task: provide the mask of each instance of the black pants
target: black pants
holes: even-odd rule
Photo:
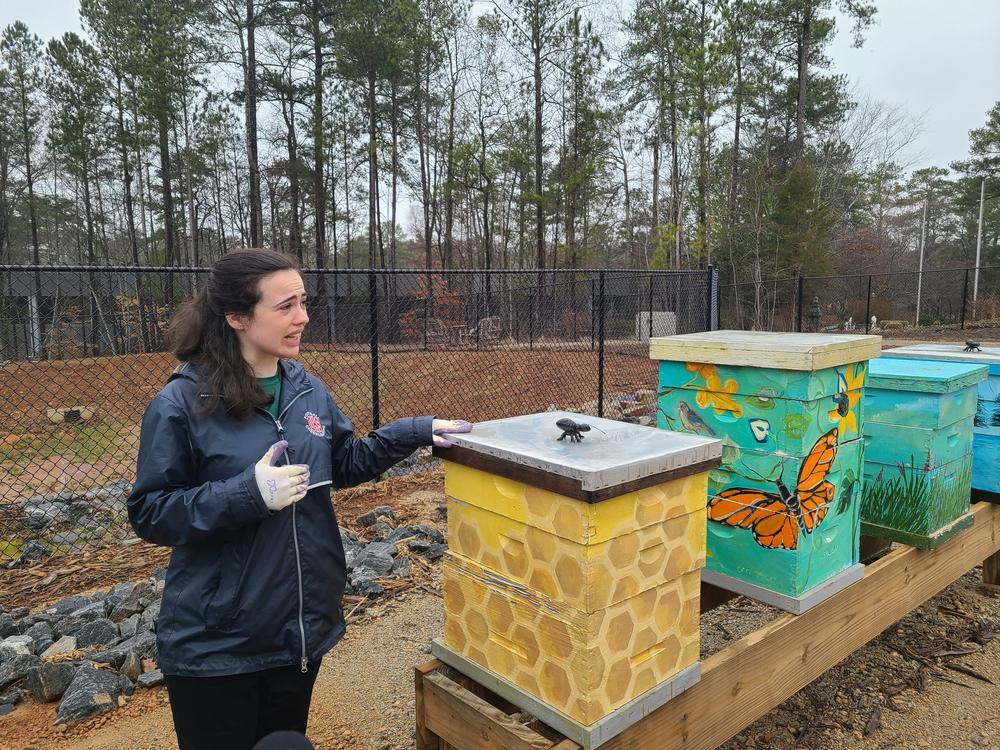
[[[316,661],[304,675],[299,666],[282,667],[253,673],[219,677],[188,677],[166,676],[166,682],[179,750],[250,750],[258,740],[275,731],[290,730],[305,734],[312,691],[319,667]]]

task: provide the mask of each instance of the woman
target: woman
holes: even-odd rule
[[[321,381],[294,361],[307,319],[304,282],[292,258],[267,250],[246,250],[229,253],[213,266],[205,288],[178,310],[168,329],[168,345],[182,363],[148,406],[142,422],[136,482],[128,502],[129,518],[138,535],[149,542],[173,547],[157,629],[158,663],[165,675],[180,750],[250,748],[263,736],[278,730],[305,731],[312,688],[323,655],[343,636],[345,627],[340,604],[346,577],[344,550],[330,498],[330,488],[351,486],[374,478],[420,446],[449,443],[441,434],[471,430],[470,423],[421,417],[398,420],[360,439]]]

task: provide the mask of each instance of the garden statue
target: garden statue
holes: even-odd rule
[[[820,304],[818,296],[814,296],[813,300],[808,312],[809,331],[818,332],[822,316],[822,308]]]

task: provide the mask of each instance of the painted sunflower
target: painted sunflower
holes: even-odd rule
[[[830,419],[838,423],[840,434],[843,435],[849,430],[856,434],[858,430],[857,413],[857,407],[862,397],[865,374],[865,364],[853,364],[848,366],[844,372],[838,373],[839,389],[833,397],[835,406],[828,414]]]

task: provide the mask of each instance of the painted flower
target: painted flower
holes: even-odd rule
[[[851,364],[844,373],[838,373],[839,385],[839,390],[833,397],[835,406],[828,414],[830,420],[838,422],[840,434],[845,435],[849,429],[856,434],[858,430],[857,413],[857,406],[861,399],[865,373],[864,364],[855,365]]]
[[[691,372],[695,372],[705,382],[704,386],[694,385],[698,392],[695,401],[700,408],[712,407],[717,414],[731,413],[734,418],[741,418],[743,413],[742,406],[730,395],[738,392],[738,384],[736,380],[730,379],[723,384],[715,366],[711,364],[693,363],[686,363],[686,368]]]

